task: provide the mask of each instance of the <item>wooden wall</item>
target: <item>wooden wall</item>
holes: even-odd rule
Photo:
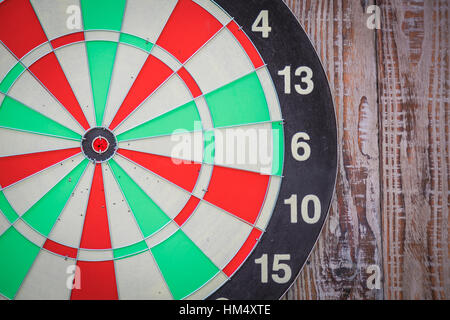
[[[449,228],[449,178],[450,174],[449,145],[449,43],[450,39],[449,18],[450,0],[284,0],[296,15],[313,42],[327,72],[334,95],[338,126],[339,152],[338,177],[334,201],[324,230],[298,280],[283,299],[450,299]],[[369,28],[367,22],[373,15],[368,7],[375,4],[380,8],[380,29]],[[380,272],[380,288],[373,287],[376,272]]]

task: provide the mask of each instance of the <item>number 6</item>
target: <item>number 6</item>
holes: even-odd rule
[[[309,135],[303,132],[299,132],[294,135],[292,139],[291,146],[291,151],[293,156],[295,160],[300,161],[305,161],[309,159],[311,155],[311,149],[308,143],[301,141],[298,140],[302,139],[307,141],[311,140],[310,139]],[[300,156],[299,151],[301,148],[303,152]]]

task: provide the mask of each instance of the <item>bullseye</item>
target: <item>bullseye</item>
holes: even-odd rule
[[[107,139],[101,136],[100,136],[93,140],[92,146],[93,150],[98,153],[101,154],[107,151],[109,147],[109,143]]]
[[[104,162],[110,159],[115,155],[117,148],[117,141],[115,136],[109,129],[102,127],[95,127],[86,132],[83,138],[82,143],[82,150],[85,157],[94,162]]]

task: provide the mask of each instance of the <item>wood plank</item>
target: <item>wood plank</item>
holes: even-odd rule
[[[444,0],[435,1],[377,0],[381,13],[381,29],[375,32],[365,27],[368,17],[366,10],[371,1],[333,1],[285,0],[304,26],[325,65],[335,97],[336,110],[338,118],[340,159],[336,193],[329,219],[308,263],[295,284],[284,299],[446,299],[450,298],[449,231],[449,107],[449,2]],[[383,275],[383,288],[379,290],[367,290],[367,267],[371,264],[378,265]]]
[[[384,289],[386,299],[450,299],[450,284],[448,224],[449,192],[449,121],[448,116],[449,86],[449,4],[447,0],[425,1],[392,1],[384,0],[379,2],[382,12],[382,27],[378,32],[377,51],[380,111],[381,145],[382,204],[384,263],[385,275]]]
[[[327,72],[334,95],[338,124],[338,140],[339,148],[338,177],[335,196],[329,218],[308,263],[304,268],[298,280],[286,295],[284,299],[382,299],[384,290],[372,290],[367,287],[368,274],[366,269],[372,265],[377,265],[382,272],[381,219],[380,211],[377,89],[375,49],[375,32],[366,27],[367,15],[365,11],[366,3],[360,1],[326,0],[315,1],[305,0],[285,0],[301,22],[316,48]]]

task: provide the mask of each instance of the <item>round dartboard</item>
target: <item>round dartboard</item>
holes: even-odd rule
[[[332,98],[324,70],[307,36],[284,3],[276,0],[0,0],[0,297],[8,299],[279,299],[295,280],[315,244],[327,215],[334,189],[337,161],[336,124]]]

